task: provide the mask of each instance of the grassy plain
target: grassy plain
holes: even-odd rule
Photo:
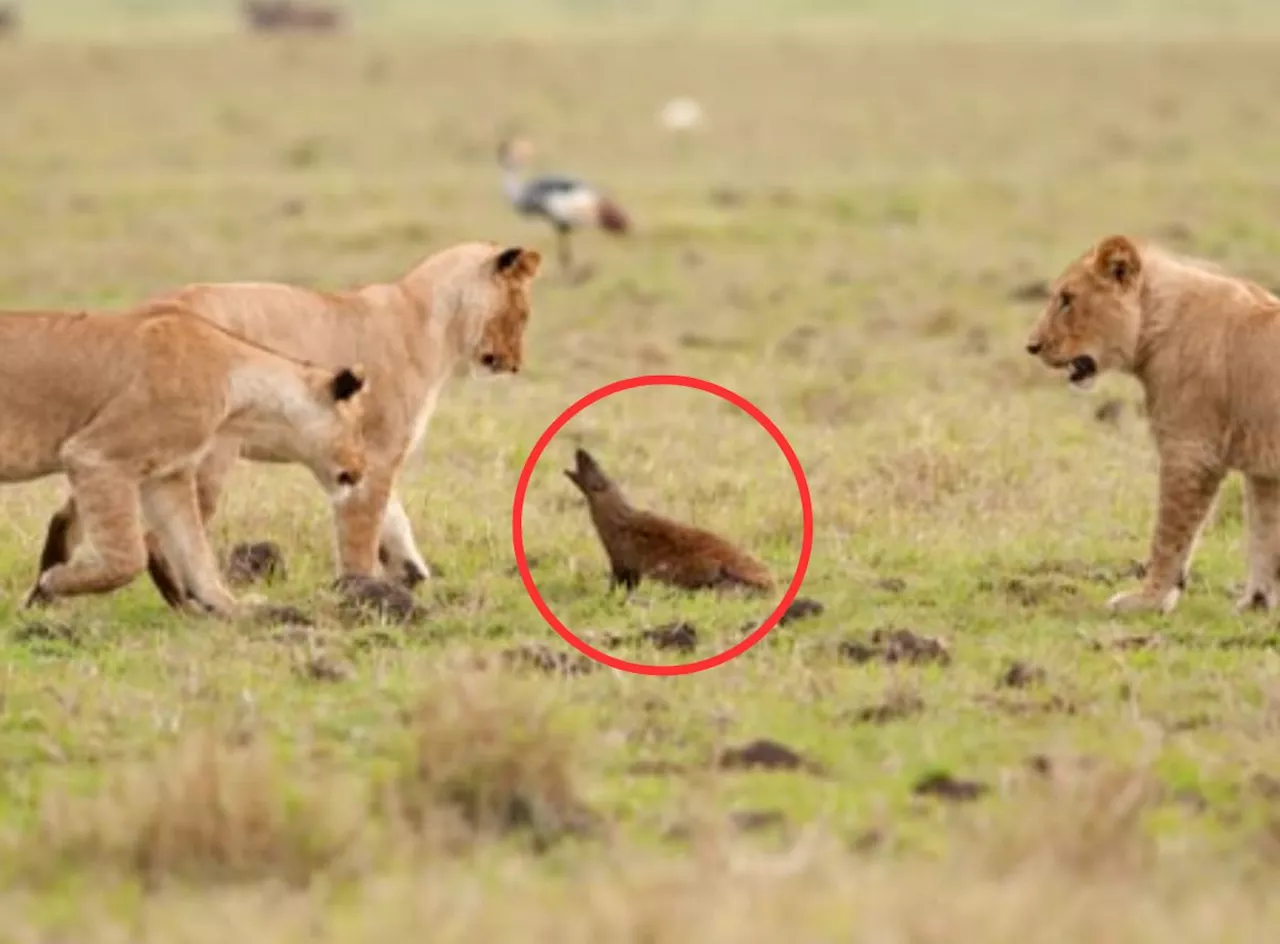
[[[1101,606],[1147,549],[1155,470],[1132,383],[1111,377],[1083,398],[1021,352],[1038,300],[1019,297],[1105,231],[1145,233],[1268,281],[1280,268],[1277,38],[1172,40],[1134,29],[1096,40],[869,39],[854,26],[813,36],[650,33],[472,38],[378,32],[318,41],[258,42],[232,35],[95,45],[45,35],[1,47],[0,296],[8,306],[116,306],[190,279],[271,278],[334,287],[394,276],[443,244],[477,236],[554,248],[546,229],[508,211],[492,159],[498,133],[517,125],[534,137],[548,166],[602,183],[636,216],[637,234],[626,243],[589,235],[578,242],[595,275],[575,285],[549,269],[537,288],[526,371],[513,380],[453,383],[405,480],[408,510],[439,577],[419,593],[431,615],[418,626],[349,625],[330,598],[329,518],[319,495],[300,471],[241,467],[213,530],[218,546],[267,537],[284,546],[290,574],[266,594],[316,613],[317,628],[222,626],[171,615],[144,581],[113,597],[62,606],[53,631],[33,632],[19,611],[58,482],[0,491],[0,874],[4,940],[489,941],[1260,941],[1273,939],[1280,831],[1280,666],[1275,618],[1235,616],[1230,600],[1243,575],[1238,488],[1232,483],[1198,557],[1191,591],[1174,617],[1109,620]],[[740,392],[775,419],[805,465],[817,527],[803,594],[825,604],[821,615],[786,624],[740,660],[692,677],[543,673],[501,661],[520,644],[573,654],[540,620],[514,571],[509,520],[518,471],[541,432],[573,400],[609,381],[651,371],[696,374]],[[640,503],[728,533],[789,574],[800,550],[799,501],[783,457],[747,417],[690,390],[626,392],[582,414],[552,443],[531,482],[524,529],[540,589],[575,630],[625,634],[681,619],[699,630],[694,654],[617,649],[640,662],[704,657],[734,642],[771,604],[691,599],[644,584],[630,605],[606,597],[604,559],[563,469],[583,441]],[[893,627],[946,641],[950,661],[858,661],[856,644]],[[822,765],[823,772],[718,770],[720,751],[767,737]],[[709,122],[688,139],[665,134],[653,114],[673,94],[697,95]],[[914,785],[936,771],[987,787],[972,801],[915,794]],[[999,684],[1014,661],[1042,670],[1020,687]],[[1141,25],[1155,5],[1116,7]]]

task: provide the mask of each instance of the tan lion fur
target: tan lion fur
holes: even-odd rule
[[[380,561],[387,572],[411,587],[430,575],[394,486],[404,462],[421,441],[448,378],[462,369],[500,374],[517,372],[523,363],[523,337],[531,306],[529,292],[542,260],[537,251],[485,242],[456,243],[430,256],[397,281],[370,284],[347,292],[326,292],[285,284],[252,282],[191,284],[169,297],[254,342],[289,355],[334,367],[355,358],[366,368],[371,390],[364,403],[364,433],[368,461],[366,477],[349,501],[334,509],[338,567],[342,574],[373,576]],[[225,478],[239,456],[270,463],[287,460],[272,450],[230,435],[222,436],[199,468],[199,501],[206,520],[214,514]],[[58,529],[74,534],[74,503],[67,503],[51,523],[49,561],[58,559]],[[149,562],[153,579],[170,604],[181,596],[166,584],[163,564],[153,556]]]
[[[20,311],[0,313],[0,373],[6,392],[0,403],[0,482],[19,483],[64,473],[78,513],[76,551],[44,568],[26,601],[29,606],[62,596],[110,592],[130,582],[146,565],[148,544],[162,554],[195,603],[222,616],[231,615],[239,605],[223,584],[198,512],[194,471],[221,431],[264,443],[308,467],[335,496],[359,482],[365,467],[361,439],[362,374],[359,368],[337,370],[300,363],[245,341],[177,305],[158,305],[145,312],[126,315]]]
[[[1027,351],[1051,367],[1070,369],[1074,383],[1088,384],[1098,372],[1113,370],[1134,375],[1144,390],[1149,424],[1159,458],[1159,490],[1156,520],[1142,588],[1113,596],[1107,606],[1114,611],[1153,609],[1172,612],[1183,590],[1194,549],[1226,474],[1237,470],[1244,476],[1248,530],[1248,580],[1237,606],[1273,608],[1280,598],[1280,299],[1252,281],[1232,276],[1216,264],[1181,257],[1117,234],[1106,238],[1068,265],[1053,284],[1051,298],[1027,340]]]

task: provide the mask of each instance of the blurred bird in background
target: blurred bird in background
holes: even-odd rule
[[[525,138],[507,138],[500,144],[498,154],[506,196],[518,213],[530,216],[539,216],[549,221],[557,233],[560,265],[567,275],[572,273],[573,263],[571,232],[581,228],[597,228],[613,235],[627,235],[632,228],[629,216],[617,202],[583,180],[565,175],[553,174],[525,177],[521,174],[532,153],[532,144]]]

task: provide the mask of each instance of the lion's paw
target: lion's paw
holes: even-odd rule
[[[1169,615],[1176,607],[1181,597],[1181,590],[1175,586],[1161,595],[1155,595],[1145,590],[1129,591],[1116,594],[1107,601],[1107,609],[1113,613],[1133,613],[1154,611]]]

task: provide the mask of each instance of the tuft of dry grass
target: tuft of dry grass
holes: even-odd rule
[[[356,844],[365,825],[361,802],[336,795],[331,777],[319,785],[287,773],[257,738],[238,744],[207,730],[187,736],[169,753],[152,762],[133,765],[89,797],[58,791],[45,800],[36,828],[20,839],[9,855],[27,879],[53,878],[64,868],[109,874],[116,879],[137,878],[147,888],[171,881],[210,884],[275,880],[298,886],[339,865]]]
[[[444,682],[416,705],[408,718],[410,745],[398,775],[391,782],[387,808],[397,812],[417,833],[449,831],[454,823],[464,825],[471,838],[490,839],[514,834],[528,838],[534,850],[545,850],[565,837],[598,835],[603,821],[579,798],[573,742],[555,722],[546,699],[522,697],[521,686],[498,685],[488,673],[477,673]]]

